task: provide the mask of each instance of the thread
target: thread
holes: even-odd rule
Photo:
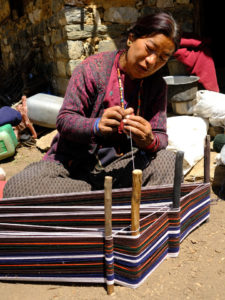
[[[129,135],[130,140],[131,150],[132,158],[133,170],[135,170],[134,156],[133,151],[133,146],[132,137],[131,128],[130,131],[130,137]]]

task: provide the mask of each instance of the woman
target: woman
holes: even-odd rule
[[[127,40],[127,49],[122,51],[100,53],[89,57],[80,64],[74,71],[69,83],[64,100],[57,119],[58,134],[54,138],[50,149],[42,161],[30,165],[9,180],[4,188],[4,197],[10,197],[30,195],[52,194],[103,189],[105,175],[113,176],[113,188],[129,187],[132,183],[131,174],[133,168],[143,169],[143,186],[157,184],[173,183],[175,154],[165,150],[168,142],[166,131],[166,110],[167,106],[166,95],[166,85],[158,70],[163,67],[177,48],[178,42],[178,33],[177,26],[171,15],[161,12],[140,19],[130,31]]]

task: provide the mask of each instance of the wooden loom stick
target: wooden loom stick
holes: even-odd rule
[[[105,216],[105,236],[111,236],[112,232],[112,214],[111,210],[112,202],[112,178],[111,176],[107,176],[105,177],[104,188],[104,198]]]
[[[112,178],[111,176],[107,176],[105,177],[104,186],[104,199],[105,219],[105,237],[108,238],[112,236],[112,209],[111,211],[112,203]],[[108,284],[107,282],[107,293],[108,295],[112,295],[114,292],[114,284]],[[107,263],[106,268],[106,276],[110,276],[111,272],[109,271],[109,267]],[[105,241],[105,250],[107,254],[108,248],[108,241]]]
[[[182,151],[177,151],[176,155],[175,168],[174,180],[173,189],[173,208],[179,208],[180,204],[181,189],[181,185],[183,174],[183,162],[184,152]]]
[[[131,208],[131,227],[132,235],[134,235],[134,236],[139,234],[140,218],[140,206],[141,196],[142,176],[142,170],[136,169],[132,171],[132,189]]]
[[[211,136],[207,135],[205,140],[204,151],[204,183],[206,183],[210,182],[210,137]]]

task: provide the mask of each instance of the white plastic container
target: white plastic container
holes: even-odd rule
[[[56,96],[42,93],[38,93],[38,94],[32,96],[28,98],[27,99],[27,106],[28,116],[31,122],[34,124],[45,127],[50,128],[56,128],[56,119],[63,102],[63,97]]]
[[[0,127],[0,160],[2,160],[11,156],[14,155],[16,147],[18,143],[16,136],[11,125],[9,124],[7,124]]]

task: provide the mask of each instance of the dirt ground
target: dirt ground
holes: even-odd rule
[[[129,288],[119,286],[115,286],[115,293],[112,297],[107,295],[104,285],[70,284],[29,283],[9,282],[0,282],[0,300],[70,300],[79,299],[83,300],[115,299],[157,299],[164,300],[171,299],[175,300],[192,299],[201,299],[208,300],[225,299],[225,202],[212,193],[211,196],[212,200],[210,217],[209,221],[203,224],[189,235],[182,243],[180,249],[180,255],[176,258],[170,258],[164,261],[148,278],[140,287],[134,290]],[[0,166],[7,172],[7,179],[30,163],[41,159],[45,152],[38,149],[37,146],[27,147],[24,146],[17,149],[15,156],[7,160],[1,161]],[[195,180],[202,180],[202,162],[201,160],[185,178],[186,181]],[[215,153],[211,152],[211,165],[210,170],[212,181],[215,165]]]

